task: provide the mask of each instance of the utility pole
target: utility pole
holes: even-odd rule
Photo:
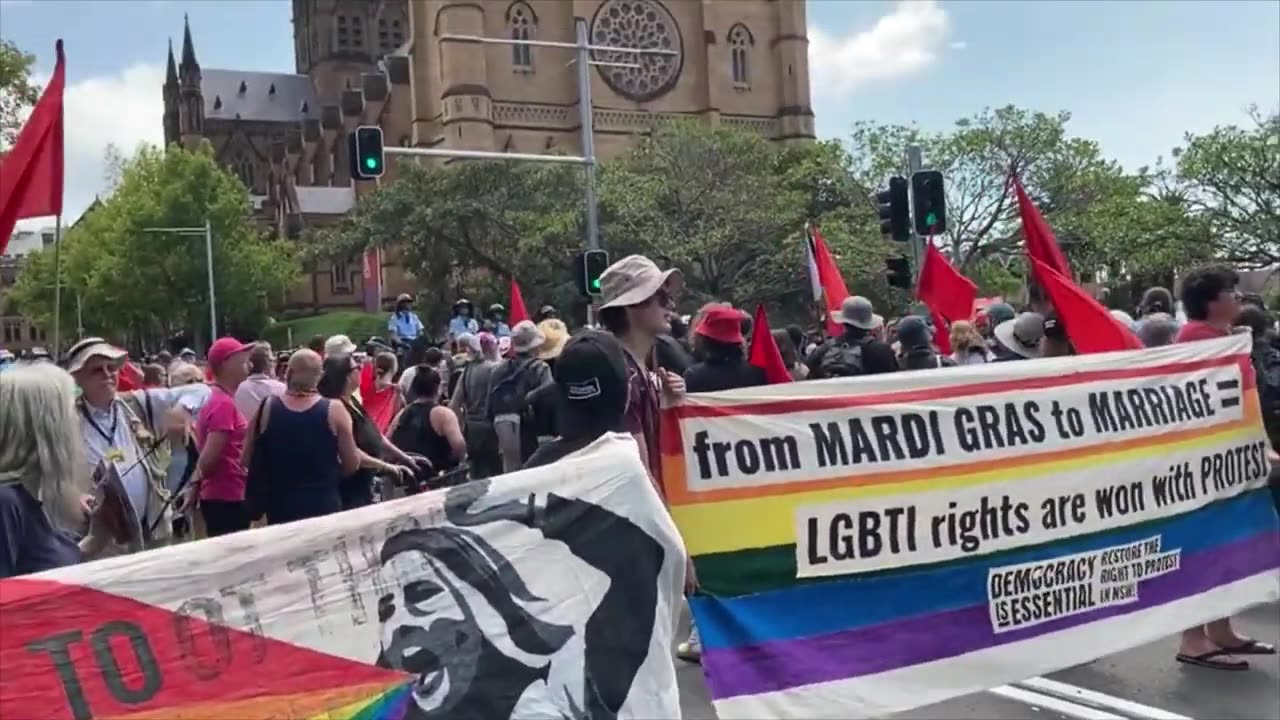
[[[916,232],[913,223],[909,244],[914,280],[913,286],[918,284],[921,267],[924,256],[924,239]],[[908,145],[906,152],[907,178],[911,178],[923,168],[922,150],[920,145]],[[910,207],[915,207],[914,196]]]

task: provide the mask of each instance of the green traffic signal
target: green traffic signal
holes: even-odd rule
[[[599,290],[601,286],[600,279],[598,278],[593,279],[591,284],[593,290]]]
[[[935,212],[929,212],[925,218],[925,224],[930,227],[936,226],[937,222],[937,217]]]

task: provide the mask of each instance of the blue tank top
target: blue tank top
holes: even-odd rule
[[[262,453],[263,469],[266,479],[265,502],[269,524],[275,524],[325,515],[342,510],[339,488],[341,469],[336,438],[329,424],[329,399],[319,399],[309,410],[291,411],[280,398],[274,396],[265,429],[254,445],[254,454]]]

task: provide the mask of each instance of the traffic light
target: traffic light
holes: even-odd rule
[[[946,230],[945,188],[943,175],[939,170],[917,171],[912,177],[913,214],[915,219],[916,232],[923,237],[940,234]]]
[[[575,258],[575,277],[579,292],[584,296],[588,297],[600,295],[601,291],[600,278],[609,265],[609,256],[607,251],[598,249],[584,251]]]
[[[903,289],[910,289],[913,283],[912,272],[909,259],[902,257],[894,257],[885,259],[886,275],[886,280],[891,287],[895,287]]]
[[[877,193],[878,208],[882,234],[888,235],[897,241],[906,241],[910,239],[910,226],[908,188],[908,181],[904,178],[895,176],[890,179],[889,188]]]
[[[361,126],[354,129],[348,137],[351,173],[352,177],[359,180],[369,180],[381,177],[384,171],[385,159],[382,128],[375,126]]]

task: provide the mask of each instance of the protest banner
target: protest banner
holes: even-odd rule
[[[1090,661],[1278,597],[1280,529],[1265,483],[1268,462],[1247,336],[1156,349],[790,384],[690,396],[666,412],[662,448],[667,497],[705,592],[692,600],[712,700],[721,718],[879,717]]]
[[[0,718],[7,720],[293,720],[386,720],[542,718],[678,717],[680,710],[670,646],[685,570],[684,549],[630,438],[608,435],[583,453],[550,466],[316,519],[276,526],[0,581]]]

